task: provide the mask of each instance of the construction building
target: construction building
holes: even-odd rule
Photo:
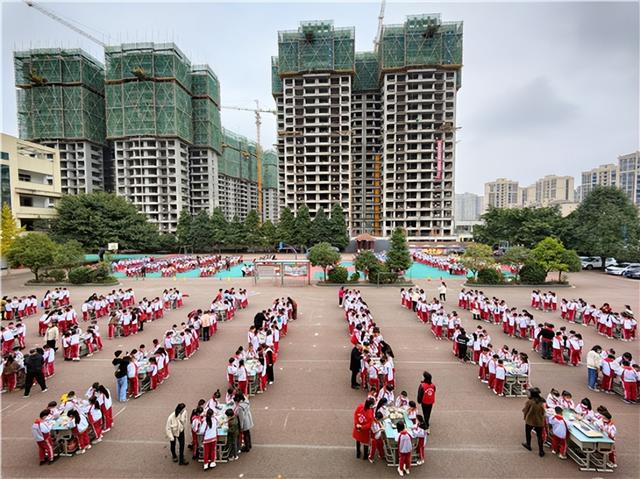
[[[331,21],[303,22],[297,30],[278,32],[278,56],[272,59],[272,87],[278,110],[280,178],[280,206],[291,208],[294,212],[303,205],[308,206],[313,216],[321,207],[328,211],[334,203],[340,203],[348,215],[348,224],[352,236],[365,232],[380,236],[389,236],[395,227],[405,228],[409,240],[439,240],[454,239],[453,224],[456,94],[461,84],[462,50],[462,22],[441,22],[439,15],[409,16],[403,25],[384,25],[376,51],[355,54],[354,28],[335,28]]]
[[[220,85],[217,77],[208,65],[193,65],[175,44],[136,43],[105,47],[106,68],[81,50],[33,50],[15,53],[15,61],[20,137],[60,149],[62,193],[77,194],[101,190],[113,191],[129,200],[163,232],[175,232],[180,211],[187,209],[194,215],[203,210],[209,213],[220,206],[229,220],[235,217],[243,219],[250,210],[258,208],[256,143],[227,130],[223,133],[220,116]],[[269,186],[263,189],[263,210],[268,208],[271,219],[278,218],[277,156],[272,152],[263,171],[264,180]]]
[[[640,151],[636,151],[636,152],[625,155],[618,156],[619,178],[619,186],[636,206],[640,206]]]
[[[278,167],[278,156],[276,152],[272,150],[265,150],[262,155],[262,179],[263,177],[262,188],[263,200],[262,209],[263,221],[270,221],[275,224],[278,220],[279,216],[278,179],[279,178]]]
[[[521,192],[517,181],[501,178],[499,178],[494,181],[485,183],[484,188],[484,209],[487,210],[491,207],[496,208],[516,208],[522,206]]]
[[[0,134],[0,175],[2,188],[1,203],[9,205],[13,214],[20,226],[32,231],[35,221],[52,219],[56,215],[55,206],[62,195],[61,180],[60,157],[59,152],[55,149],[38,144],[22,140],[6,134]]]
[[[597,186],[618,186],[619,173],[617,164],[604,164],[590,170],[582,172],[581,196],[580,201],[581,201]]]
[[[63,194],[88,193],[105,189],[105,161],[109,161],[105,131],[104,66],[81,50],[35,49],[14,53],[15,83],[18,89],[17,101],[20,138],[57,149],[60,153],[61,182]]]

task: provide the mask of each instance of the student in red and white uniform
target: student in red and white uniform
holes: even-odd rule
[[[610,439],[614,441],[617,434],[617,429],[610,413],[603,405],[598,408],[598,413],[599,417],[596,424],[603,433],[607,435]],[[611,451],[608,456],[608,467],[617,468],[617,458],[615,444],[614,444]]]
[[[236,374],[238,383],[238,387],[242,393],[246,396],[248,396],[248,374],[245,366],[244,360],[241,359],[238,364],[237,370]]]
[[[131,357],[129,362],[127,366],[128,390],[127,392],[128,396],[135,398],[139,397],[140,394],[139,389],[138,366],[133,357]]]
[[[216,467],[216,457],[217,435],[218,423],[214,415],[214,411],[209,409],[204,420],[202,421],[199,432],[203,437],[203,459],[204,463],[203,468],[205,470]]]
[[[174,354],[175,354],[173,346],[172,339],[173,332],[171,331],[167,331],[165,335],[164,342],[164,348],[168,354],[169,356],[169,361],[175,360],[174,359]]]
[[[558,454],[559,459],[566,459],[567,440],[568,428],[567,424],[562,415],[563,410],[561,406],[556,406],[554,410],[556,413],[548,418],[548,422],[551,428],[551,438],[552,442],[551,451],[554,454]]]
[[[235,358],[229,358],[228,362],[227,371],[227,381],[229,385],[233,387],[235,382],[235,378],[237,373],[236,360]]]
[[[411,435],[419,440],[416,447],[418,455],[417,465],[422,465],[425,461],[425,445],[426,437],[428,433],[428,429],[425,423],[424,419],[421,415],[417,415],[414,426],[411,430]]]
[[[498,359],[497,364],[495,370],[495,374],[494,387],[493,389],[495,394],[499,396],[504,396],[504,385],[506,378],[506,370],[503,365],[504,363],[503,359]]]
[[[398,471],[399,475],[402,476],[406,473],[410,473],[412,444],[412,439],[409,431],[405,429],[405,423],[402,421],[397,424],[398,438],[397,438],[399,462]]]
[[[102,429],[103,427],[103,432],[109,431],[113,425],[113,417],[112,400],[110,392],[105,386],[101,385],[97,388],[97,392],[96,396],[98,400],[101,409],[103,420]]]
[[[32,435],[37,444],[40,463],[40,465],[47,463],[51,464],[54,462],[55,458],[53,443],[51,436],[51,429],[45,420],[49,415],[49,410],[47,409],[40,412],[39,417],[34,422],[32,426]]]
[[[624,401],[629,404],[636,404],[638,397],[638,381],[639,379],[637,371],[631,366],[628,360],[624,359],[621,363],[620,375],[624,391]]]
[[[79,351],[80,349],[80,333],[77,328],[72,330],[69,340],[69,350],[70,358],[74,361],[80,361]]]
[[[1,327],[0,330],[2,338],[2,354],[3,356],[11,353],[13,349],[15,338],[13,330],[13,323],[9,323],[7,327]]]
[[[613,378],[615,374],[614,368],[613,364],[615,359],[615,356],[611,354],[607,354],[607,357],[602,360],[600,364],[600,368],[602,373],[601,386],[602,391],[606,393],[613,393],[612,388]]]
[[[94,396],[89,399],[90,408],[88,414],[88,418],[94,431],[95,441],[97,443],[101,442],[103,437],[102,425],[103,423],[103,415],[98,399]]]
[[[72,429],[78,443],[78,450],[75,454],[84,454],[91,446],[88,431],[89,423],[85,415],[81,413],[75,408],[68,410],[67,415],[73,419],[74,426]]]
[[[581,361],[582,350],[584,343],[580,334],[573,334],[568,338],[569,352],[570,357],[569,362],[573,367],[577,366]]]

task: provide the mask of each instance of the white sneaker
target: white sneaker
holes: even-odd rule
[[[400,468],[399,466],[397,470],[398,472],[401,477],[404,476],[404,473]]]
[[[209,468],[209,465],[210,464],[206,463],[203,465],[203,469],[206,470]]]
[[[408,476],[410,474],[410,470],[409,469],[405,469],[404,471]]]
[[[216,467],[216,463],[215,462],[211,462],[209,465],[210,468],[214,468]]]

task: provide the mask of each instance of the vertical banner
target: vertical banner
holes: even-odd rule
[[[436,149],[437,171],[435,179],[439,181],[443,179],[442,173],[443,153],[443,142],[441,138],[436,141]]]

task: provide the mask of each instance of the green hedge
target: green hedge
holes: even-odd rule
[[[487,268],[479,271],[477,277],[477,282],[480,284],[494,285],[499,284],[503,284],[504,280],[502,273],[492,268]]]
[[[349,274],[347,269],[341,266],[337,266],[328,271],[328,281],[334,283],[346,283],[349,278]]]
[[[81,266],[71,270],[68,275],[69,281],[73,284],[78,284],[89,283],[93,282],[94,276],[94,271],[90,268],[85,266]]]
[[[520,271],[519,275],[520,283],[525,284],[544,284],[547,276],[545,269],[539,263],[535,262],[529,262],[524,265]]]

